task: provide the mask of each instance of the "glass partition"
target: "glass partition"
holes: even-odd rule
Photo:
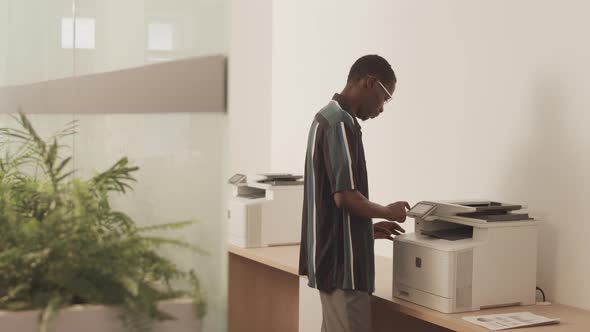
[[[139,169],[133,191],[120,197],[113,197],[113,206],[127,213],[140,225],[196,219],[195,225],[181,231],[165,233],[199,246],[207,251],[209,255],[199,255],[170,247],[162,248],[163,253],[185,268],[195,268],[207,297],[209,312],[205,321],[206,330],[221,331],[225,329],[225,265],[222,205],[223,168],[226,145],[226,116],[222,113],[170,113],[165,108],[159,114],[81,114],[73,113],[28,115],[41,136],[47,137],[74,121],[78,122],[77,135],[61,141],[74,157],[70,166],[77,176],[87,177],[110,166],[124,155]],[[196,56],[227,53],[227,0],[0,0],[0,88],[110,71]],[[0,127],[14,126],[15,110],[0,110]]]

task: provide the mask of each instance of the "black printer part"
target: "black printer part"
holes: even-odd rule
[[[473,227],[466,226],[464,227],[460,227],[448,229],[436,230],[426,231],[428,230],[422,230],[421,233],[428,236],[432,237],[451,241],[455,241],[464,239],[468,239],[473,237]]]

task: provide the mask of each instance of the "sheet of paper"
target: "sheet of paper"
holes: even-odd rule
[[[559,319],[553,319],[533,314],[529,312],[519,312],[517,313],[499,314],[493,315],[471,316],[462,317],[463,319],[474,324],[487,328],[493,331],[496,331],[522,327],[555,324],[559,323]]]

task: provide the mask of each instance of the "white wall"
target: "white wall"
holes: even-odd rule
[[[344,86],[349,67],[356,58],[367,53],[379,53],[392,63],[399,80],[394,100],[381,117],[363,124],[372,200],[382,203],[400,200],[483,198],[528,204],[532,214],[541,219],[538,283],[554,301],[590,309],[590,284],[586,281],[590,271],[587,261],[590,251],[587,239],[590,227],[583,210],[586,197],[590,197],[590,116],[587,111],[590,105],[590,45],[585,42],[590,25],[586,19],[590,4],[584,1],[483,1],[371,0],[367,1],[301,0],[296,2],[278,1],[273,2],[272,97],[272,126],[271,165],[274,170],[303,171],[306,136],[313,114]],[[378,254],[391,255],[391,244],[379,243]],[[405,228],[412,231],[410,222]]]
[[[8,0],[0,0],[0,50],[5,50],[8,44],[8,14],[9,4]],[[7,67],[7,55],[5,51],[0,51],[0,86],[6,85],[7,79],[6,75]]]
[[[0,70],[0,85],[13,85],[30,83],[39,81],[66,77],[72,75],[72,68],[71,64],[73,53],[59,48],[60,36],[60,18],[63,11],[71,8],[71,0],[56,0],[49,4],[45,1],[33,0],[0,0],[1,20],[0,26],[4,31],[0,33],[0,67],[3,61],[5,70]]]
[[[228,0],[129,0],[125,1],[109,0],[76,0],[76,17],[88,17],[96,19],[96,50],[76,49],[76,74],[80,75],[114,70],[144,65],[144,64],[195,56],[219,54],[227,54],[227,10]],[[172,26],[172,50],[149,50],[148,45],[148,26],[153,23],[166,24]]]
[[[22,84],[72,76],[108,71],[139,66],[149,63],[202,55],[227,54],[228,35],[227,30],[227,12],[228,0],[129,0],[125,1],[107,0],[55,0],[50,3],[43,0],[0,0],[0,85]],[[72,7],[74,2],[76,17],[95,19],[95,49],[71,49],[62,48],[62,18],[71,18],[73,14]],[[148,28],[149,23],[159,23],[170,24],[172,28],[172,49],[155,51],[148,49]]]
[[[270,164],[271,77],[272,27],[272,0],[254,0],[250,1],[232,0],[230,4],[228,83],[229,157],[227,174],[242,173],[255,173],[268,171]]]

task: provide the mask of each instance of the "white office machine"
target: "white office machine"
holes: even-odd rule
[[[236,174],[228,181],[234,186],[233,195],[229,205],[228,215],[229,223],[229,243],[244,248],[273,246],[278,245],[296,244],[300,242],[301,230],[303,195],[303,185],[302,176],[296,176],[289,174],[283,173],[279,174],[247,175]]]
[[[398,236],[394,240],[393,296],[446,313],[474,311],[492,307],[515,305],[528,305],[535,304],[537,263],[537,222],[526,213],[521,206],[489,201],[457,201],[453,202],[423,201],[408,210],[408,216],[415,218],[415,232]]]

